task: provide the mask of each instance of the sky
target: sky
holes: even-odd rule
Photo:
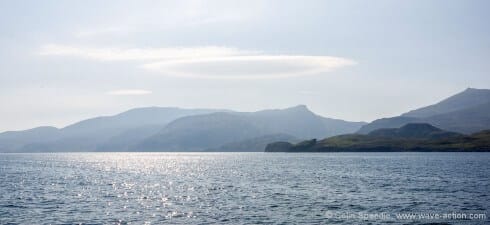
[[[303,104],[319,115],[353,121],[371,121],[378,118],[395,116],[412,109],[432,104],[469,87],[490,89],[490,1],[465,0],[359,1],[346,0],[270,1],[157,1],[153,0],[125,1],[28,1],[0,1],[0,131],[18,130],[47,125],[61,127],[90,117],[116,114],[135,107],[170,106],[189,108],[215,108],[251,111],[273,108],[284,108]]]

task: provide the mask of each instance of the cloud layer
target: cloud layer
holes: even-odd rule
[[[50,44],[41,47],[39,54],[47,56],[69,56],[101,61],[136,61],[141,63],[141,67],[147,70],[157,72],[167,76],[222,79],[256,79],[273,78],[294,77],[308,75],[320,74],[344,67],[354,65],[354,61],[344,58],[328,56],[284,55],[270,55],[257,51],[251,51],[234,48],[214,46],[194,47],[148,48],[135,48],[131,49],[109,48],[93,48]]]
[[[41,47],[39,54],[41,55],[64,56],[69,56],[104,61],[130,61],[135,60],[139,61],[158,60],[173,60],[197,58],[223,57],[250,54],[255,54],[258,52],[244,51],[233,48],[210,46],[189,48],[181,47],[159,48],[132,48],[128,49],[114,48],[101,48],[81,47],[53,44],[49,44]]]

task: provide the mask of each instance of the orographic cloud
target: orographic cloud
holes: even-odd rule
[[[320,74],[344,67],[354,65],[355,61],[341,57],[325,56],[291,55],[272,55],[257,51],[251,51],[234,48],[213,46],[197,47],[148,48],[135,48],[131,49],[109,48],[90,48],[50,44],[41,47],[40,55],[81,57],[82,58],[100,61],[137,61],[144,69],[169,76],[199,78],[230,79],[256,79],[273,78],[296,77],[300,76]]]

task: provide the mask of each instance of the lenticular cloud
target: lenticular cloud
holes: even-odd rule
[[[320,74],[344,67],[354,65],[354,61],[344,58],[329,56],[287,55],[270,55],[262,52],[243,50],[235,48],[211,46],[197,47],[146,48],[141,49],[139,48],[125,49],[115,48],[91,48],[49,44],[42,47],[40,53],[42,55],[61,56],[68,56],[77,57],[101,61],[138,61],[144,69],[168,76],[199,78],[230,79],[259,79],[293,77]]]
[[[251,56],[240,56],[213,58],[167,61],[146,64],[142,67],[149,70],[159,71],[163,74],[186,77],[214,78],[233,79],[249,79],[272,78],[292,77],[317,74],[334,70],[343,67],[353,65],[353,61],[342,58],[326,56],[305,56],[283,55],[273,56],[275,55],[255,55]]]

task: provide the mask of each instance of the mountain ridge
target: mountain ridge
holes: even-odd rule
[[[103,143],[110,138],[123,132],[127,129],[138,127],[147,124],[162,126],[178,117],[195,114],[214,112],[218,110],[212,109],[184,109],[173,107],[143,107],[131,109],[111,116],[102,116],[86,119],[66,126],[62,128],[49,127],[50,132],[43,132],[44,138],[40,139],[34,139],[29,135],[32,129],[21,131],[13,131],[19,134],[15,137],[9,137],[10,131],[4,132],[0,134],[0,152],[28,152],[33,151],[37,148],[47,151],[95,151],[98,145]]]
[[[142,141],[132,148],[132,150],[155,151],[199,151],[218,148],[228,143],[238,142],[266,135],[281,133],[290,135],[299,139],[330,136],[329,133],[336,133],[325,126],[324,121],[325,118],[317,115],[312,112],[304,105],[297,106],[283,109],[263,110],[255,112],[224,112],[184,117],[174,121],[157,134]],[[363,123],[354,123],[353,127],[347,133],[353,132],[359,128]],[[350,122],[345,122],[347,128],[351,126]]]
[[[413,110],[395,117],[378,119],[368,124],[361,127],[356,133],[362,134],[366,134],[374,130],[382,128],[398,128],[408,123],[428,123],[445,130],[469,134],[490,128],[490,90],[486,89],[480,89],[468,88],[468,89],[449,97],[435,104]]]
[[[490,102],[490,91],[486,89],[467,88],[463,91],[454,95],[444,99],[435,104],[427,106],[417,109],[401,114],[401,116],[410,117],[421,118],[433,116],[439,114],[446,113],[459,110],[470,107],[475,106],[486,103]]]
[[[8,131],[0,133],[0,152],[63,151],[203,151],[217,149],[233,151],[233,148],[243,148],[249,146],[255,150],[262,148],[266,141],[282,141],[318,139],[352,133],[376,136],[377,133],[380,138],[396,138],[404,132],[395,129],[403,128],[407,124],[420,124],[427,123],[442,130],[426,126],[427,132],[434,137],[445,138],[458,138],[460,132],[467,135],[490,128],[490,90],[469,88],[434,104],[413,110],[396,117],[379,119],[367,124],[363,122],[352,122],[320,116],[309,110],[305,104],[281,109],[268,109],[251,112],[240,112],[223,109],[189,109],[173,107],[151,107],[135,108],[110,116],[103,116],[86,119],[61,128],[46,126],[20,131]],[[423,133],[412,133],[416,136]],[[363,136],[350,136],[352,138]]]
[[[201,138],[201,142],[197,142],[186,151],[191,149],[204,150],[208,148],[218,147],[228,143],[236,143],[261,136],[269,135],[277,133],[291,133],[295,134],[303,132],[308,137],[314,134],[329,135],[324,128],[324,120],[337,122],[332,128],[334,133],[337,128],[342,132],[353,132],[366,123],[344,121],[322,117],[313,113],[304,105],[299,105],[291,108],[262,110],[255,112],[238,112],[220,109],[189,109],[173,107],[151,107],[135,108],[110,116],[101,116],[79,121],[62,128],[48,127],[42,127],[21,131],[9,131],[0,133],[0,152],[34,152],[79,151],[139,151],[140,143],[166,129],[177,129],[174,124],[184,118],[188,119],[194,116],[215,114],[216,115],[229,115],[234,118],[228,121],[244,120],[228,128],[228,132],[219,133],[219,129],[215,130],[219,135],[212,137],[212,132],[201,133],[215,139],[215,141],[206,141]],[[180,139],[176,136],[178,132],[165,133],[166,138],[174,138],[182,143],[193,143],[182,134],[188,131],[182,130]],[[199,127],[198,120],[187,124],[187,128],[192,127]],[[312,118],[303,121],[299,115],[307,115]],[[183,144],[176,144],[169,149],[177,150]],[[230,137],[222,141],[218,140],[218,136],[226,136]],[[219,118],[213,122],[205,126],[211,126],[219,122]],[[299,127],[304,122],[308,123],[299,130],[293,127]],[[33,138],[32,133],[39,133],[39,138]],[[169,150],[159,148],[144,150]],[[280,114],[291,116],[282,118]],[[152,143],[162,142],[160,139]],[[247,125],[248,129],[241,129]],[[225,129],[223,125],[220,129]]]

